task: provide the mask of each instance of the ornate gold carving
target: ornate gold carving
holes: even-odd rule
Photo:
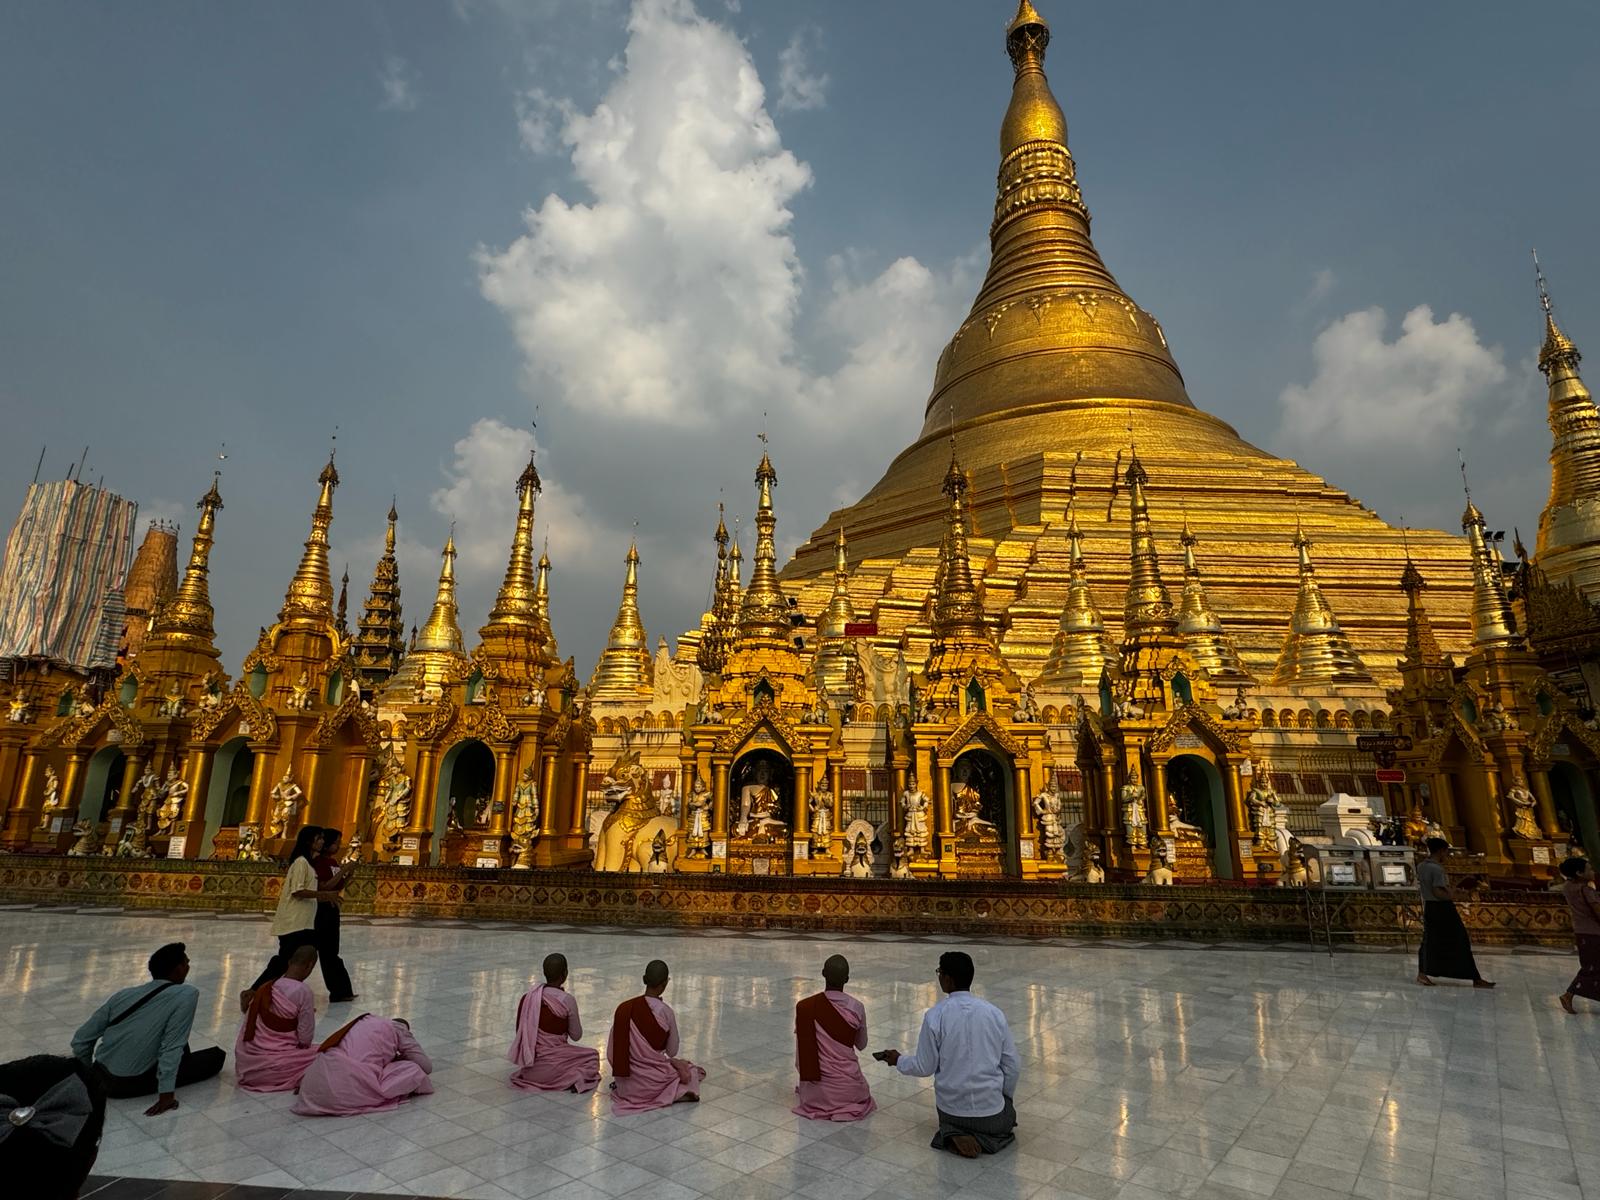
[[[1020,759],[1026,756],[1026,747],[1014,737],[987,710],[975,710],[950,734],[936,745],[936,753],[940,760],[952,759],[981,733],[987,735],[997,746],[1014,759]]]

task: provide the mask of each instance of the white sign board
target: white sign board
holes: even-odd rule
[[[167,853],[168,859],[183,859],[186,846],[186,836],[173,836],[169,842]]]

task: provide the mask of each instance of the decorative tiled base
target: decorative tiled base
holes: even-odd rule
[[[344,908],[349,914],[544,921],[584,924],[795,929],[859,933],[886,932],[1048,937],[1068,935],[1314,941],[1325,938],[1384,945],[1417,937],[1419,905],[1409,894],[1329,893],[1326,925],[1320,902],[1312,919],[1305,892],[1296,889],[1034,884],[1008,880],[960,882],[855,880],[817,876],[618,875],[579,871],[370,866],[357,875],[345,893]],[[0,902],[257,912],[276,903],[282,868],[272,863],[0,855]],[[1566,904],[1556,894],[1525,891],[1463,905],[1462,914],[1477,943],[1571,946]]]

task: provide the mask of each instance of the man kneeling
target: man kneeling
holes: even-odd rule
[[[569,968],[562,954],[550,954],[543,962],[544,983],[531,986],[519,1003],[514,1041],[507,1057],[520,1068],[509,1078],[512,1086],[523,1090],[591,1092],[599,1083],[598,1050],[573,1044],[584,1036],[576,1000],[564,990]]]
[[[843,990],[849,978],[849,962],[841,955],[831,955],[823,964],[824,991],[802,999],[796,1006],[796,1060],[800,1081],[796,1088],[799,1103],[791,1110],[796,1114],[814,1120],[856,1121],[877,1109],[855,1053],[869,1044],[865,1010],[861,1002]]]
[[[688,1061],[675,1058],[680,1045],[674,1010],[661,999],[669,979],[667,964],[659,959],[648,962],[643,978],[645,993],[622,1003],[616,1010],[608,1042],[608,1058],[613,1076],[613,1113],[630,1114],[661,1108],[680,1102],[698,1102],[698,1086],[706,1072]]]
[[[427,1095],[435,1091],[428,1078],[433,1065],[414,1038],[406,1021],[363,1014],[325,1039],[300,1082],[299,1097],[291,1111],[303,1115],[353,1115],[379,1112],[394,1108],[412,1095]]]
[[[948,952],[940,956],[937,980],[946,997],[924,1015],[915,1055],[907,1056],[892,1048],[873,1056],[896,1067],[902,1075],[933,1077],[939,1127],[931,1143],[934,1148],[947,1148],[967,1158],[998,1151],[1013,1142],[1016,1120],[1013,1098],[1019,1075],[1019,1059],[1004,1013],[997,1007],[972,995],[969,990],[976,971],[971,957],[961,952]]]
[[[235,1044],[235,1072],[238,1086],[248,1091],[273,1092],[294,1090],[318,1051],[314,1040],[315,1018],[313,994],[305,982],[318,962],[318,952],[314,946],[304,945],[293,951],[284,976],[264,982],[253,994]]]

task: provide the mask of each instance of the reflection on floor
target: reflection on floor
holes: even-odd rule
[[[248,1184],[273,1197],[386,1194],[563,1200],[806,1197],[825,1200],[895,1197],[1239,1200],[1246,1197],[1600,1200],[1600,1129],[1594,1122],[1600,1006],[1568,1018],[1553,1001],[1576,967],[1569,955],[1488,952],[1482,959],[1498,990],[1416,989],[1406,956],[1151,945],[976,943],[977,989],[1008,1012],[1023,1058],[1017,1148],[973,1162],[930,1151],[931,1090],[868,1061],[880,1112],[858,1125],[817,1125],[792,1117],[792,1002],[816,988],[823,955],[846,953],[869,1014],[873,1046],[911,1046],[923,1009],[934,1000],[937,946],[906,938],[843,939],[389,922],[351,925],[344,950],[362,996],[353,1009],[405,1016],[434,1060],[437,1094],[372,1118],[315,1121],[289,1114],[290,1096],[249,1096],[223,1077],[181,1092],[178,1112],[147,1120],[138,1101],[112,1102],[96,1176],[120,1177],[93,1200],[257,1200],[219,1187],[160,1193],[153,1179]],[[235,997],[268,955],[272,940],[260,918],[1,910],[0,1059],[66,1046],[74,1027],[108,992],[140,978],[148,951],[166,940],[186,941],[203,998],[192,1043],[232,1045],[238,1021]],[[591,1044],[602,1047],[612,1007],[635,990],[646,959],[666,958],[687,1055],[710,1069],[701,1105],[612,1119],[604,1095],[536,1097],[506,1087],[506,1055],[516,999],[540,958],[554,949],[569,957]],[[349,1019],[350,1007],[328,1011],[317,979],[321,1034]]]

